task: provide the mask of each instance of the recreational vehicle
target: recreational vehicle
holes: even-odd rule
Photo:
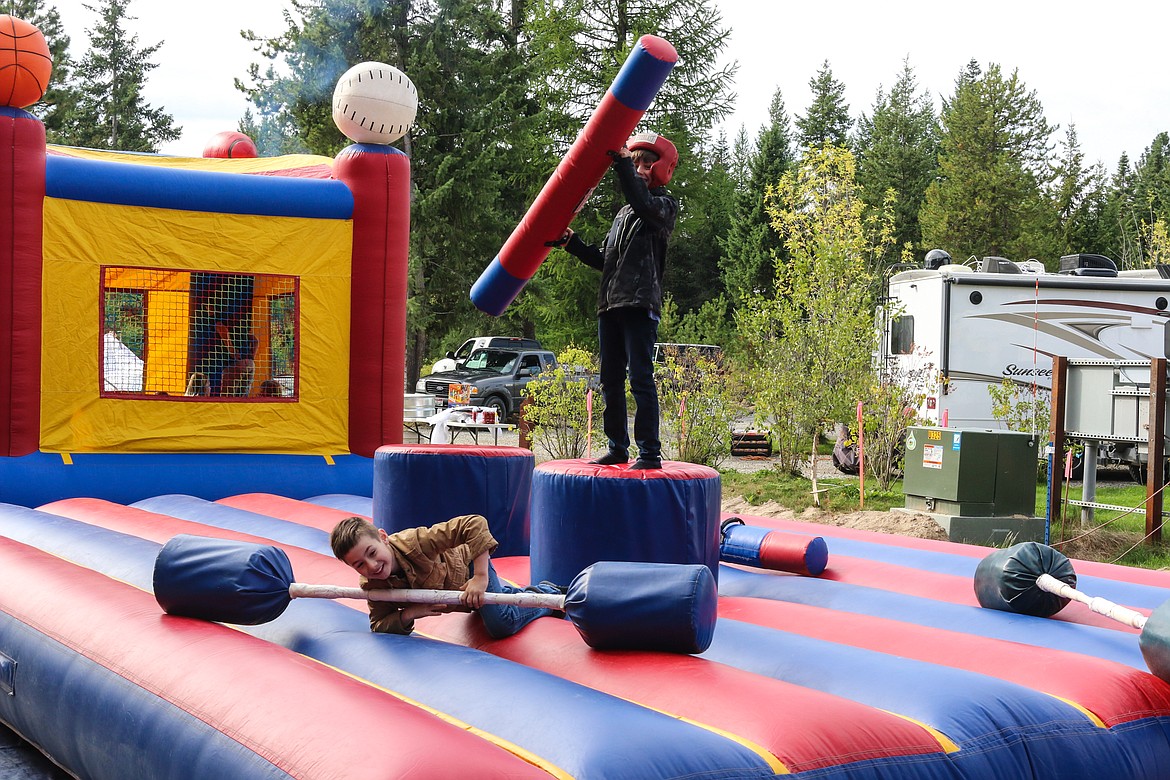
[[[879,322],[882,337],[878,357],[889,374],[900,382],[917,376],[925,392],[920,413],[931,424],[960,428],[1004,428],[992,415],[989,387],[1007,380],[1035,389],[1041,399],[1051,390],[1052,356],[1086,359],[1144,361],[1169,354],[1167,322],[1170,315],[1170,280],[1167,267],[1119,273],[1111,260],[1099,255],[1073,255],[1062,258],[1060,273],[1047,273],[1036,260],[1018,264],[1002,258],[986,257],[975,266],[952,264],[902,271],[891,277]]]

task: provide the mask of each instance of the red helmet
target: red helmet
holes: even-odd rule
[[[649,186],[652,188],[666,185],[671,179],[679,158],[677,149],[671,141],[663,136],[653,132],[646,131],[634,134],[627,142],[626,146],[631,152],[641,150],[650,151],[657,155],[658,159],[651,167]]]

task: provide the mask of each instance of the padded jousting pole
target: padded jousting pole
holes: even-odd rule
[[[1076,589],[1077,579],[1070,560],[1052,547],[1035,542],[1025,542],[991,553],[981,561],[976,570],[974,586],[977,599],[983,607],[1047,618],[1059,611],[1071,600],[1079,601],[1094,612],[1140,631],[1139,644],[1143,657],[1152,674],[1170,683],[1170,602],[1163,603],[1148,616],[1100,597],[1092,597]]]
[[[724,562],[782,571],[809,576],[819,576],[825,571],[828,560],[828,548],[823,537],[781,532],[760,527],[746,525],[741,518],[732,517],[723,521],[721,527],[720,558]]]
[[[596,649],[632,649],[701,654],[712,642],[717,613],[717,590],[713,575],[705,565],[626,562],[597,562],[576,575],[564,595],[527,593],[509,594],[485,593],[485,602],[563,610],[586,643]],[[294,598],[348,598],[397,602],[459,604],[460,592],[416,589],[375,590],[295,583],[288,555],[278,547],[189,535],[177,535],[165,544],[157,557],[153,576],[156,600],[167,614],[245,625],[255,625],[277,619]]]
[[[644,35],[638,40],[614,81],[586,125],[505,244],[471,288],[470,297],[477,309],[494,316],[501,316],[550,253],[550,243],[560,238],[612,163],[608,152],[620,150],[624,146],[677,61],[677,54],[670,42],[652,35]]]

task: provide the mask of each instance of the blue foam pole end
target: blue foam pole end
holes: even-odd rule
[[[283,550],[273,546],[182,534],[174,537],[164,545],[155,562],[153,581],[156,600],[168,614],[243,625],[256,625],[274,620],[281,615],[290,602],[289,587],[294,580],[291,563]]]
[[[529,280],[517,278],[504,269],[497,255],[485,269],[471,288],[470,299],[478,309],[492,316],[500,316],[507,308]]]
[[[587,644],[596,649],[614,650],[621,649],[689,653],[703,653],[709,646],[713,637],[717,614],[717,589],[714,577],[706,565],[629,562],[598,562],[586,568],[570,584],[566,598],[566,613]]]

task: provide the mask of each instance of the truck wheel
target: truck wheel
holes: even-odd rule
[[[493,395],[485,399],[483,407],[495,410],[497,421],[503,423],[507,421],[508,415],[508,410],[506,400],[499,396]]]

